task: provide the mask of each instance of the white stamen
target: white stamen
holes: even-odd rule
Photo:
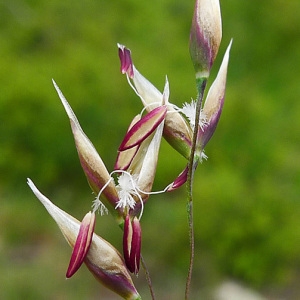
[[[192,100],[192,102],[190,103],[185,102],[182,107],[181,111],[187,118],[188,119],[190,124],[193,129],[195,125],[194,122],[195,122],[196,108],[196,102]]]
[[[208,120],[206,115],[202,109],[201,108],[200,115],[199,125],[203,133],[205,128],[206,127],[209,125],[209,120]]]
[[[148,195],[152,195],[159,194],[166,192],[173,183],[170,184],[165,188],[164,189],[159,191],[155,191],[147,192],[143,191],[137,187],[137,191],[144,194]]]
[[[145,99],[140,95],[135,87],[132,83],[130,79],[130,78],[126,72],[126,74],[127,80],[130,86],[134,91],[138,97],[142,100],[143,103],[146,103]],[[148,105],[154,104],[152,103]]]
[[[110,178],[101,189],[98,194],[96,198],[93,202],[92,206],[93,210],[93,213],[99,210],[101,216],[105,215],[103,214],[108,214],[108,210],[105,206],[100,199],[100,197],[103,191],[113,179],[114,178]]]
[[[201,150],[200,157],[200,163],[204,162],[203,161],[203,159],[207,160],[208,158],[208,156],[204,153],[204,149],[202,152]]]
[[[93,212],[96,212],[98,209],[101,216],[102,216],[106,214],[108,214],[108,210],[99,198],[97,197],[93,202],[92,209],[93,207]]]
[[[124,209],[127,207],[133,209],[135,205],[135,201],[133,197],[138,195],[136,188],[137,184],[137,180],[136,176],[132,176],[131,174],[123,172],[119,177],[118,179],[118,183],[117,188],[119,197],[119,201],[116,207],[116,208],[120,207]]]
[[[189,121],[191,127],[192,127],[193,130],[195,125],[196,109],[196,101],[192,100],[191,103],[185,103],[184,102],[183,107],[180,111],[186,116]],[[209,122],[206,115],[201,108],[200,113],[199,125],[202,131],[209,125]]]
[[[140,200],[141,206],[141,210],[139,220],[141,219],[143,213],[144,205],[141,195],[142,194],[150,195],[159,194],[166,192],[170,187],[173,183],[169,184],[166,188],[160,191],[156,191],[148,192],[143,191],[139,188],[137,183],[138,179],[138,175],[132,175],[128,172],[123,170],[115,170],[109,174],[111,176],[115,173],[122,173],[118,178],[118,183],[117,187],[118,192],[119,200],[115,208],[116,209],[120,207],[124,209],[129,208],[134,209],[136,202],[134,198],[136,196]],[[107,209],[101,201],[100,197],[103,191],[113,179],[112,177],[108,181],[102,188],[99,192],[96,199],[93,202],[93,212],[99,210],[101,216],[108,213]],[[205,159],[208,157],[202,151],[201,156]]]
[[[93,210],[93,213],[97,211],[98,209],[101,216],[102,216],[106,214],[108,214],[108,210],[99,198],[98,195],[97,197],[93,202],[92,206]]]

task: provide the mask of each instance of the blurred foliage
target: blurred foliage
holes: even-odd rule
[[[82,270],[67,283],[62,279],[68,262],[69,250],[53,222],[26,186],[26,177],[30,177],[42,191],[59,206],[80,219],[89,208],[93,199],[79,164],[68,120],[52,85],[51,78],[55,79],[73,108],[83,128],[94,144],[109,169],[113,167],[117,148],[131,119],[142,107],[137,97],[129,87],[124,76],[120,74],[116,43],[122,43],[131,48],[136,67],[162,91],[166,73],[170,81],[171,101],[179,105],[195,96],[194,72],[188,53],[188,37],[194,1],[165,0],[141,1],[133,0],[63,1],[5,0],[0,3],[0,171],[0,193],[1,203],[0,218],[1,284],[0,299],[15,299],[26,296],[27,299],[94,299],[107,294],[106,290],[97,284],[86,270]],[[196,259],[194,285],[195,299],[205,290],[223,277],[234,278],[258,289],[268,295],[283,295],[288,299],[299,298],[300,242],[300,161],[299,157],[300,101],[299,71],[300,63],[300,1],[271,0],[259,1],[221,0],[223,23],[223,42],[211,76],[212,82],[230,38],[234,39],[230,60],[225,107],[218,129],[206,149],[209,160],[199,166],[195,180]],[[151,197],[143,217],[144,246],[143,251],[153,276],[154,286],[161,286],[161,294],[173,291],[173,299],[182,298],[188,260],[188,243],[185,207],[185,188],[172,194]],[[173,180],[186,162],[163,142],[155,188],[160,189]],[[109,216],[97,220],[97,232],[120,248],[121,233]],[[146,288],[142,275],[136,283],[143,292]]]

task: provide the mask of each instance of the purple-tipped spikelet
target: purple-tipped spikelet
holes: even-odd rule
[[[109,243],[94,233],[92,231],[94,224],[94,217],[92,213],[88,213],[83,220],[84,224],[83,224],[67,213],[56,206],[38,190],[31,180],[28,178],[28,185],[36,196],[44,206],[55,221],[59,227],[63,235],[68,243],[72,248],[76,247],[75,252],[79,250],[79,255],[73,253],[74,257],[78,257],[79,261],[83,261],[94,276],[98,281],[125,299],[130,300],[136,300],[141,299],[133,283],[123,259],[119,252]],[[71,266],[74,270],[79,266],[72,263]],[[77,242],[82,242],[81,246],[75,244]]]
[[[121,63],[121,69],[123,74],[125,73],[128,78],[129,82],[132,81],[132,87],[141,100],[147,111],[151,111],[160,105],[165,94],[165,104],[167,107],[167,113],[165,118],[163,135],[170,145],[180,152],[184,157],[188,159],[190,154],[190,149],[192,142],[192,135],[188,124],[185,119],[174,107],[168,100],[169,90],[168,81],[165,87],[164,93],[162,93],[137,70],[132,62],[131,53],[129,49],[122,45],[118,44],[119,50],[124,55],[119,55]],[[129,60],[131,64],[129,68],[122,68]],[[124,61],[126,57],[126,62]]]
[[[196,149],[196,155],[197,159],[207,158],[204,153],[204,148],[213,134],[218,124],[224,103],[227,71],[231,41],[225,54],[219,71],[217,77],[213,83],[204,102],[203,108],[201,109],[199,126]],[[196,103],[187,104],[181,109],[170,103],[167,98],[165,104],[167,107],[167,113],[165,117],[163,135],[170,145],[187,159],[189,160],[192,143],[192,138],[195,124],[194,124],[196,112]],[[123,69],[123,73],[126,73],[129,81],[132,80],[131,86],[139,97],[146,109],[150,111],[158,107],[163,95],[145,78],[139,73],[133,64],[130,54],[131,52],[124,46],[118,44],[120,52],[124,52],[124,55],[120,55],[121,61],[121,65],[125,64],[122,60],[127,59],[130,67]],[[205,22],[216,22],[214,27],[211,23],[211,27],[215,30],[217,38],[213,38],[213,33],[209,31],[204,31],[203,35],[207,41],[203,49],[201,47],[196,51],[202,51],[207,48],[209,53],[206,65],[207,69],[201,76],[205,73],[208,77],[211,64],[212,64],[218,51],[221,37],[221,18],[218,13],[219,1],[214,1],[210,4],[206,1],[197,1],[195,6],[196,10],[194,18],[194,27],[198,28],[200,23],[204,22],[200,17],[199,7],[203,5],[210,11],[209,18]],[[128,72],[132,69],[134,74]],[[196,77],[200,74],[196,73]]]
[[[209,78],[208,77],[212,66],[218,52],[222,36],[222,26],[219,0],[197,0],[195,4],[194,14],[190,34],[190,54],[196,73],[196,78],[201,77]]]

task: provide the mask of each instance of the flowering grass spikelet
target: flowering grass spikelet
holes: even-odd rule
[[[80,260],[83,260],[87,267],[98,281],[125,299],[132,300],[136,300],[141,299],[133,283],[121,254],[109,243],[93,232],[91,240],[88,236],[85,240],[87,242],[80,246],[80,249],[84,249],[80,256]],[[80,231],[81,223],[76,219],[55,205],[38,190],[32,181],[28,179],[27,183],[35,195],[41,202],[58,225],[63,235],[70,246],[74,248],[78,239],[78,235]],[[94,223],[92,214],[87,216],[88,225],[86,233],[91,234],[90,225],[93,227]]]
[[[192,136],[191,131],[184,117],[175,109],[173,104],[170,103],[168,97],[164,104],[167,106],[167,112],[164,123],[163,134],[164,137],[170,145],[186,158],[188,159],[190,155],[190,149],[192,141]],[[127,80],[130,86],[141,100],[145,108],[149,111],[154,109],[162,103],[163,94],[148,80],[137,70],[130,57],[131,62],[133,71],[132,73],[121,71],[126,74]],[[128,49],[127,54],[128,56],[131,53],[129,49],[122,45],[118,44],[119,52]],[[125,64],[123,61],[124,57],[119,55],[121,63],[121,66]],[[129,61],[128,57],[126,61]]]
[[[222,24],[219,0],[196,0],[195,5],[190,34],[190,54],[196,73],[196,78],[209,78],[210,71],[218,52],[222,37]]]

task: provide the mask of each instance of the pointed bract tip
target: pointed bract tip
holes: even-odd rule
[[[202,151],[214,133],[215,131],[221,115],[224,103],[225,97],[227,76],[227,72],[228,66],[230,49],[232,44],[232,39],[227,48],[216,78],[210,88],[207,95],[203,108],[203,112],[207,119],[208,123],[203,129],[199,131],[198,138],[199,145]]]
[[[95,225],[95,213],[89,212],[84,216],[84,217],[81,223],[78,235],[73,249],[69,264],[68,269],[66,273],[66,277],[69,278],[74,275],[77,270],[79,269],[83,262],[87,254],[91,244]]]
[[[54,80],[52,79],[53,84],[58,95],[63,105],[68,116],[70,120],[73,120],[76,125],[81,129],[78,121],[76,116],[67,100],[58,86]]]
[[[74,139],[81,165],[86,176],[89,184],[93,191],[97,194],[102,188],[110,179],[110,176],[101,158],[97,152],[94,146],[82,129],[78,120],[75,114],[70,105],[64,96],[59,88],[53,80],[53,83],[56,90],[62,103],[69,118]],[[117,198],[117,192],[112,181],[107,187],[103,193],[103,198],[104,196],[106,204],[113,204],[109,208],[112,213],[115,215],[119,213],[115,209]]]
[[[170,91],[169,87],[169,83],[167,75],[166,78],[163,94],[163,98],[162,105],[164,105],[168,104],[169,100]]]

